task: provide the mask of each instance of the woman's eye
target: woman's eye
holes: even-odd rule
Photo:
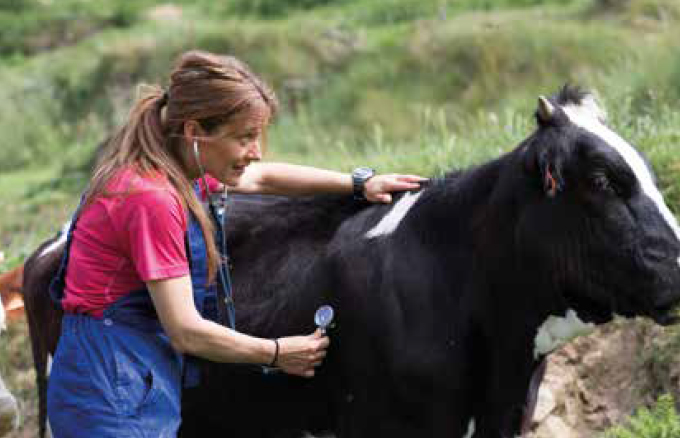
[[[241,135],[240,140],[241,144],[245,144],[244,145],[252,142],[257,138],[257,134],[247,134],[242,136]]]

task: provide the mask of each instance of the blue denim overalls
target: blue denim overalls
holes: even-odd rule
[[[181,387],[197,386],[199,379],[199,359],[190,356],[184,357],[174,351],[159,321],[148,291],[144,288],[126,295],[106,308],[102,319],[80,314],[63,314],[62,331],[49,380],[47,402],[49,421],[54,438],[91,437],[104,438],[175,437],[180,423]],[[207,287],[207,261],[204,238],[198,222],[191,217],[188,224],[186,240],[195,304],[202,316],[234,328],[234,312],[228,271],[223,262],[220,266],[217,283]],[[77,211],[68,233],[66,247],[60,268],[50,287],[50,296],[59,303],[63,296],[68,258],[73,231],[77,220]],[[221,254],[226,258],[226,248],[222,222],[223,208],[218,210],[211,205],[209,210],[217,231],[216,240]],[[219,296],[223,297],[225,305],[218,305]]]

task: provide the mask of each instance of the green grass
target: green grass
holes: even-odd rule
[[[107,28],[76,44],[64,46],[11,65],[0,71],[0,105],[4,115],[0,121],[6,144],[21,146],[0,149],[0,171],[52,161],[56,150],[63,161],[78,159],[122,120],[134,96],[134,85],[141,82],[164,83],[169,67],[178,54],[193,47],[234,54],[248,62],[274,86],[286,108],[280,122],[294,130],[317,126],[333,140],[357,149],[371,139],[378,124],[386,142],[419,141],[419,116],[424,110],[442,111],[457,129],[467,129],[481,111],[527,110],[538,94],[549,92],[568,80],[605,88],[614,79],[619,86],[622,69],[637,82],[635,111],[644,111],[645,95],[653,82],[659,96],[666,95],[670,103],[679,90],[677,56],[668,49],[677,32],[656,29],[648,32],[642,45],[638,33],[616,22],[585,20],[573,8],[557,9],[500,10],[490,14],[468,10],[444,19],[435,17],[392,21],[380,26],[368,26],[360,21],[346,21],[328,10],[349,11],[351,7],[340,1],[307,13],[298,13],[290,18],[263,21],[254,18],[221,20],[203,17],[197,5],[185,9],[182,21],[161,21],[139,18],[126,28]],[[362,2],[353,9],[361,11],[377,7],[374,3]],[[278,144],[284,149],[299,147],[282,137]],[[651,82],[647,66],[653,64],[662,67],[652,72]],[[406,8],[422,4],[403,1]]]
[[[32,253],[42,241],[53,235],[61,228],[61,224],[68,218],[70,209],[77,203],[77,197],[72,190],[53,190],[54,181],[60,181],[64,182],[73,176],[62,174],[60,168],[30,168],[12,172],[0,173],[0,208],[3,212],[2,224],[0,228],[0,248],[5,254],[6,260],[0,266],[3,271],[22,263],[28,255]]]

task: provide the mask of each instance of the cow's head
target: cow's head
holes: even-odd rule
[[[531,263],[542,265],[541,270],[560,293],[561,304],[575,310],[583,320],[604,323],[615,314],[624,316],[645,315],[660,323],[672,322],[672,309],[680,300],[680,228],[658,188],[651,168],[639,152],[605,124],[605,115],[591,95],[566,86],[559,94],[551,98],[540,98],[537,113],[538,129],[517,150],[531,189],[529,205],[521,210],[516,235],[518,247]]]

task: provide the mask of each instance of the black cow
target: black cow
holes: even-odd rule
[[[296,437],[331,433],[340,437],[436,437],[503,438],[519,435],[531,378],[546,354],[567,340],[613,318],[615,314],[628,317],[643,314],[664,325],[674,321],[671,310],[680,300],[680,229],[656,187],[651,170],[637,151],[604,125],[603,117],[591,96],[568,86],[552,99],[539,98],[538,129],[511,152],[479,167],[449,174],[420,190],[397,197],[393,205],[365,205],[343,198],[284,199],[232,197],[228,221],[239,330],[272,338],[311,330],[313,310],[320,304],[333,304],[338,317],[329,355],[315,379],[306,380],[230,365],[206,364],[202,387],[185,392],[181,436]],[[25,288],[27,310],[46,301],[45,291]],[[37,258],[26,265],[26,277],[46,275],[31,269]]]

